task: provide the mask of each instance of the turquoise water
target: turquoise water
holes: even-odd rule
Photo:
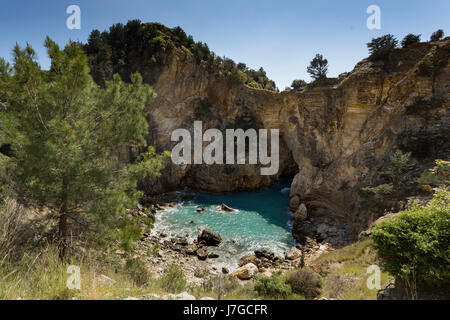
[[[224,265],[231,269],[236,267],[238,259],[244,255],[253,253],[256,248],[268,248],[278,255],[283,256],[284,252],[295,243],[290,230],[290,222],[292,215],[288,209],[289,189],[292,179],[283,177],[279,182],[270,187],[254,191],[225,194],[213,194],[198,192],[198,199],[178,202],[177,207],[158,212],[155,227],[155,232],[162,232],[170,236],[184,235],[189,234],[188,239],[191,241],[196,238],[198,233],[202,228],[207,227],[220,234],[223,240],[219,247],[210,249],[210,251],[218,253],[220,257],[217,261],[219,265]],[[236,212],[221,212],[218,207],[222,202],[237,210]],[[202,213],[195,212],[199,208],[207,209]]]

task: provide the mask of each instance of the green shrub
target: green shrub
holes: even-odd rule
[[[417,66],[418,70],[418,75],[420,76],[429,77],[433,75],[434,71],[434,65],[430,55],[427,54],[423,59],[418,62]]]
[[[412,44],[421,42],[420,41],[421,34],[417,35],[410,33],[402,40],[401,44],[403,48],[405,48]]]
[[[371,236],[378,254],[383,261],[386,270],[394,276],[407,281],[422,281],[432,284],[438,283],[443,284],[450,283],[450,190],[441,188],[435,195],[429,206],[416,206],[399,213],[395,219],[384,221],[374,226]]]
[[[410,151],[405,153],[400,150],[396,150],[390,158],[390,165],[380,173],[389,180],[389,183],[381,184],[375,187],[371,187],[361,188],[362,195],[367,195],[373,197],[374,200],[379,201],[383,201],[385,197],[389,196],[393,194],[397,191],[399,186],[404,183],[407,178],[407,173],[411,168],[412,166],[410,162],[411,155]]]
[[[393,49],[397,46],[398,42],[396,38],[390,34],[389,34],[373,39],[368,44],[367,42],[367,46],[369,50],[371,60],[384,60],[388,59]]]
[[[133,248],[135,241],[137,241],[141,236],[142,230],[138,222],[131,222],[127,223],[124,227],[119,230],[119,234],[120,246],[124,251],[129,252]]]
[[[171,264],[165,271],[163,275],[160,280],[162,288],[167,291],[173,293],[178,293],[184,291],[186,288],[186,279],[184,275],[183,271],[179,265]]]
[[[291,85],[291,86],[293,90],[297,90],[303,88],[307,85],[307,82],[303,80],[294,80]]]
[[[382,184],[375,187],[371,187],[361,188],[362,191],[366,194],[373,197],[375,200],[379,200],[380,201],[384,199],[388,196],[393,194],[392,193],[394,192],[394,188],[392,184],[391,183],[387,184]]]
[[[407,179],[406,173],[411,169],[412,165],[410,162],[411,152],[403,152],[400,150],[396,150],[390,158],[390,165],[386,169],[382,171],[382,175],[386,176],[393,184],[394,187],[397,187],[403,183]]]
[[[444,31],[441,29],[439,29],[433,33],[430,38],[430,42],[431,41],[433,42],[438,41],[442,39],[444,35]]]
[[[206,268],[201,268],[199,267],[194,270],[194,276],[198,278],[204,278],[209,274],[209,270]]]
[[[141,260],[136,258],[137,259],[131,259],[127,260],[125,266],[124,265],[125,271],[125,273],[129,274],[134,283],[138,286],[144,286],[148,284],[150,280],[150,274],[145,265]]]
[[[434,187],[449,185],[450,183],[450,162],[438,159],[434,168],[427,170],[425,170],[417,180],[418,184],[422,185],[426,185]]]
[[[263,88],[260,84],[255,81],[252,81],[246,84],[247,86],[252,88],[261,89]]]
[[[256,277],[256,281],[254,285],[254,289],[258,295],[263,297],[280,299],[287,298],[291,293],[291,287],[285,283],[285,278],[278,273],[271,276],[272,277],[258,276]]]
[[[300,269],[289,272],[286,279],[286,283],[290,285],[293,293],[301,294],[308,299],[312,299],[320,295],[322,284],[322,280],[320,276],[312,271],[307,269]]]

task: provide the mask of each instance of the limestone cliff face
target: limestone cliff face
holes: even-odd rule
[[[326,87],[308,88],[301,91],[287,91],[279,93],[249,88],[208,72],[183,52],[175,51],[153,85],[158,95],[148,108],[150,125],[149,142],[161,150],[170,150],[174,144],[170,140],[171,132],[177,128],[192,129],[194,120],[203,120],[204,128],[255,128],[280,129],[280,174],[295,174],[290,193],[290,207],[294,212],[302,203],[307,207],[308,219],[294,222],[293,234],[299,239],[304,229],[301,225],[312,225],[308,232],[320,233],[318,225],[339,225],[340,229],[332,230],[331,235],[340,236],[349,234],[351,228],[369,223],[369,218],[360,206],[358,190],[370,184],[378,177],[380,167],[387,161],[392,150],[400,145],[414,149],[414,144],[409,137],[426,133],[431,137],[427,144],[439,143],[443,149],[447,149],[450,126],[448,103],[449,99],[450,69],[448,62],[450,38],[440,42],[416,44],[407,49],[397,49],[387,64],[376,64],[366,59],[360,62],[353,71],[341,77],[337,85]],[[162,177],[154,181],[147,180],[144,185],[147,193],[158,193],[186,186],[213,192],[223,192],[257,188],[271,184],[279,176],[260,176],[259,167],[251,165],[215,166],[196,165],[178,166],[171,164],[165,170]],[[437,97],[443,102],[439,107],[422,114],[407,115],[405,109],[419,97],[425,99]],[[434,75],[423,75],[418,66],[426,58],[434,63]],[[196,109],[201,100],[209,101],[211,108],[199,118]]]

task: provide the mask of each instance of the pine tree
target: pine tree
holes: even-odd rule
[[[411,33],[407,35],[406,35],[402,41],[401,44],[403,48],[405,48],[412,44],[421,42],[420,41],[421,34],[416,35]]]
[[[315,58],[310,62],[310,66],[307,67],[307,71],[311,76],[314,80],[322,80],[326,78],[326,75],[328,71],[328,61],[320,54],[316,54]]]
[[[373,38],[370,42],[366,44],[369,50],[371,60],[385,60],[389,58],[391,52],[397,47],[398,41],[393,35],[389,34],[377,38]]]
[[[439,29],[433,33],[430,38],[430,41],[433,42],[441,40],[444,36],[444,31],[441,29]]]
[[[0,61],[0,121],[1,143],[10,143],[12,156],[5,159],[2,164],[7,170],[14,188],[19,195],[33,204],[47,206],[57,214],[59,238],[64,249],[68,232],[68,219],[96,228],[124,216],[127,209],[136,206],[141,193],[137,191],[137,182],[147,175],[154,176],[159,174],[167,159],[167,154],[158,155],[150,147],[131,164],[119,160],[119,151],[124,149],[145,150],[146,143],[144,137],[149,130],[144,109],[155,94],[151,87],[143,83],[140,74],[131,75],[131,83],[124,83],[117,74],[101,88],[95,84],[90,74],[87,59],[80,45],[70,42],[63,51],[48,37],[45,43],[51,62],[50,71],[41,70],[35,59],[35,53],[29,45],[23,50],[17,44],[13,51],[14,58],[12,68]]]

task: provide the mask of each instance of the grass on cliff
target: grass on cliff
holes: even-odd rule
[[[131,274],[126,270],[117,270],[102,261],[95,261],[87,257],[81,257],[64,262],[60,261],[57,247],[49,244],[46,248],[42,248],[38,254],[24,254],[20,259],[14,262],[0,261],[0,300],[14,300],[18,299],[27,300],[32,299],[55,300],[65,300],[78,299],[82,300],[99,299],[121,299],[131,296],[139,296],[149,292],[157,293],[161,291],[156,280],[150,280],[146,286],[137,285]],[[66,286],[70,276],[67,268],[72,265],[80,267],[81,290],[71,290]],[[101,275],[105,275],[117,282],[113,284],[102,284],[95,280]]]
[[[371,273],[367,273],[368,267],[372,265],[381,265],[375,250],[372,246],[370,240],[362,240],[325,254],[316,259],[311,267],[319,272],[323,277],[323,284],[322,297],[334,299],[353,300],[373,300],[377,298],[377,289],[368,289],[367,280]],[[385,272],[381,271],[381,288],[385,288],[394,279],[391,275]]]

